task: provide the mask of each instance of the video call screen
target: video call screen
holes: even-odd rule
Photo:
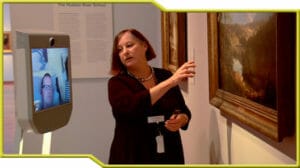
[[[31,48],[32,65],[33,91],[34,106],[35,112],[37,112],[50,108],[71,102],[70,98],[71,96],[70,89],[70,80],[68,74],[69,52],[69,48]]]

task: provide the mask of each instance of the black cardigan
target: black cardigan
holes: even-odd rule
[[[146,121],[149,116],[164,115],[165,120],[169,119],[173,112],[177,109],[188,115],[189,119],[191,118],[191,113],[186,105],[182,95],[178,86],[171,89],[152,106],[149,90],[144,87],[138,80],[125,73],[121,73],[109,79],[108,86],[109,100],[116,123],[114,136],[110,151],[109,163],[112,164],[184,164],[184,159],[182,145],[179,131],[175,132],[168,131],[164,126],[164,122],[157,124],[150,124]],[[159,155],[156,151],[156,143],[155,138],[158,134],[158,128],[164,137],[165,153]],[[155,76],[158,84],[159,83],[170,77],[172,73],[163,69],[154,68]],[[188,124],[181,129],[187,129]]]

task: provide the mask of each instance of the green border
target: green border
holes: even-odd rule
[[[222,9],[198,9],[189,10],[181,9],[171,10],[166,8],[154,0],[140,0],[136,1],[132,0],[98,0],[90,1],[92,0],[87,0],[86,3],[98,2],[107,3],[143,3],[147,3],[152,4],[158,8],[162,11],[191,12],[243,12],[247,11],[254,12],[293,12],[297,13],[297,31],[296,35],[297,37],[297,41],[296,72],[296,136],[296,147],[298,147],[296,153],[296,164],[280,164],[272,165],[268,164],[264,165],[254,164],[249,165],[247,164],[238,164],[230,165],[226,164],[218,165],[205,164],[179,165],[107,165],[103,163],[94,156],[90,154],[67,154],[35,155],[21,155],[3,154],[3,131],[0,134],[0,152],[0,158],[64,158],[89,158],[96,163],[102,167],[122,168],[127,167],[141,167],[145,168],[162,167],[226,167],[288,167],[300,167],[299,162],[300,158],[299,153],[299,128],[300,126],[299,121],[300,113],[299,115],[300,107],[300,96],[299,91],[300,81],[299,77],[300,75],[300,66],[299,68],[300,60],[300,51],[299,47],[300,41],[300,9],[296,10],[296,9],[287,10],[289,9],[267,10],[245,9],[238,10]],[[3,0],[1,3],[1,14],[0,21],[3,25],[3,13],[4,3],[12,3],[10,4],[19,3],[82,3],[82,0],[73,0],[69,1],[65,0],[54,0],[49,2],[45,2],[37,0]],[[3,94],[0,98],[1,107],[0,116],[0,130],[3,130]],[[3,59],[0,59],[0,69],[1,67],[0,80],[1,84],[0,85],[1,92],[3,93],[3,63]],[[3,52],[3,45],[1,42],[0,49]],[[3,32],[0,37],[3,38]],[[2,25],[2,33],[4,28]]]

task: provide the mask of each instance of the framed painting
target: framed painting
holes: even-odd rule
[[[187,48],[186,39],[186,13],[166,12],[162,12],[161,14],[162,36],[162,44],[163,63],[162,63],[164,68],[170,70],[171,72],[175,72],[179,66],[180,67],[187,59],[187,55],[186,46]]]
[[[4,53],[11,53],[12,52],[11,47],[11,43],[12,45],[11,40],[11,33],[9,32],[4,32],[3,37],[3,49]]]
[[[219,109],[222,115],[233,121],[257,132],[271,139],[279,142],[285,137],[295,134],[295,104],[296,44],[296,13],[208,13],[208,37],[209,59],[209,87],[210,103]]]

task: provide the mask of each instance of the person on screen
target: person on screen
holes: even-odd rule
[[[112,108],[112,112],[116,122],[114,135],[110,150],[109,164],[184,164],[184,160],[183,149],[179,129],[186,130],[191,118],[191,113],[186,105],[178,84],[183,80],[194,77],[195,73],[194,71],[195,63],[192,61],[184,63],[174,74],[167,70],[151,67],[147,62],[157,56],[149,42],[142,33],[134,29],[125,29],[118,33],[114,39],[113,45],[111,71],[112,76],[109,80],[108,85],[108,97]]]
[[[49,73],[45,73],[41,81],[41,96],[42,100],[41,105],[41,109],[45,109],[53,106],[54,93],[54,89],[53,87],[51,75]]]

